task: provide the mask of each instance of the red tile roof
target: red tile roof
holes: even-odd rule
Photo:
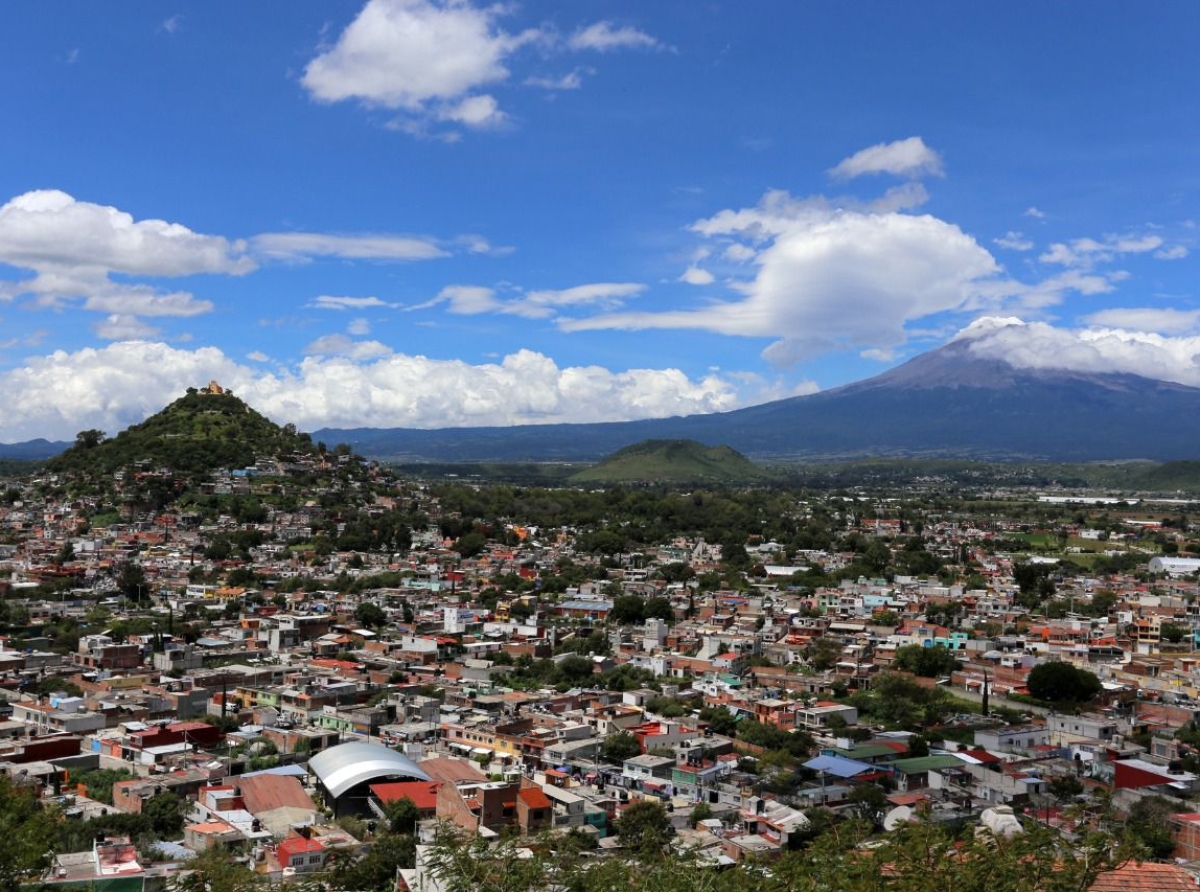
[[[407,798],[416,806],[418,810],[424,811],[436,809],[438,788],[442,786],[440,782],[408,781],[404,782],[383,783],[371,785],[370,790],[384,804]]]
[[[549,799],[541,789],[533,787],[520,788],[519,795],[520,799],[531,809],[553,808]]]
[[[1186,870],[1174,864],[1146,862],[1128,862],[1119,868],[1100,874],[1088,892],[1195,892],[1197,885],[1197,879]]]

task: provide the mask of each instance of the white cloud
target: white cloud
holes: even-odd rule
[[[576,90],[581,88],[583,83],[582,78],[583,73],[594,74],[594,69],[576,69],[560,77],[532,76],[525,79],[525,85],[555,91]]]
[[[1097,327],[1175,334],[1197,331],[1200,326],[1200,310],[1182,310],[1166,308],[1111,308],[1090,314],[1083,319],[1090,325]]]
[[[482,94],[467,97],[455,104],[440,109],[437,114],[438,120],[454,122],[477,128],[498,127],[507,120],[507,115],[499,109],[497,100],[492,95]]]
[[[1041,220],[1046,218],[1046,214],[1035,206],[1031,206],[1023,212],[1023,216]]]
[[[1017,319],[983,319],[968,327],[958,337],[971,341],[970,350],[981,357],[1004,360],[1019,368],[1060,369],[1091,373],[1126,373],[1200,387],[1200,336],[1167,337],[1160,334],[1116,328],[1100,327],[1077,330],[1060,329],[1041,322],[1022,322]]]
[[[399,113],[385,125],[414,136],[456,142],[461,134],[453,125],[475,129],[494,128],[509,120],[493,91],[508,84],[518,51],[529,46],[577,52],[664,48],[659,41],[639,29],[600,22],[579,29],[566,38],[549,26],[508,33],[497,22],[515,11],[513,4],[476,5],[472,0],[369,0],[331,46],[325,47],[307,66],[300,81],[317,102],[357,100],[370,107],[385,108]],[[582,85],[581,68],[559,77],[529,76],[518,81],[526,86],[558,91],[578,89]]]
[[[931,216],[831,209],[825,199],[794,199],[782,192],[771,192],[754,208],[727,210],[693,224],[693,230],[707,237],[749,239],[762,243],[754,278],[736,286],[740,299],[677,311],[613,313],[586,319],[561,320],[559,326],[568,331],[611,329],[694,328],[724,334],[778,339],[763,353],[770,360],[784,365],[840,348],[889,349],[906,342],[905,323],[941,312],[960,310],[999,274],[999,266],[988,252],[956,226]]]
[[[239,364],[215,348],[177,349],[161,343],[129,341],[73,353],[59,352],[31,360],[24,367],[0,373],[0,387],[12,397],[0,405],[0,428],[9,442],[38,438],[71,439],[79,429],[97,428],[113,434],[161,409],[187,389],[215,379],[280,424],[291,422],[308,431],[323,427],[441,427],[636,419],[729,410],[741,404],[738,383],[714,373],[694,380],[677,369],[632,369],[616,372],[596,366],[562,367],[542,354],[522,349],[495,363],[479,365],[389,353],[342,336],[313,343],[314,353],[292,370],[268,372],[259,367]]]
[[[391,355],[392,349],[377,341],[358,341],[346,335],[340,334],[331,334],[317,339],[306,346],[303,351],[306,355],[323,357],[338,356],[345,357],[358,361],[363,361]]]
[[[193,317],[211,312],[214,306],[210,301],[200,300],[185,292],[162,294],[145,287],[133,286],[116,286],[87,297],[82,305],[86,310],[124,315],[163,317]]]
[[[873,349],[862,350],[860,354],[863,358],[883,363],[890,363],[896,361],[899,355],[898,351],[891,349]]]
[[[340,311],[351,309],[386,308],[391,308],[395,306],[374,296],[364,297],[336,296],[320,295],[306,306],[316,309],[326,309]]]
[[[197,233],[180,224],[153,219],[137,221],[131,215],[116,208],[79,201],[59,189],[26,192],[0,206],[0,263],[35,273],[32,278],[0,284],[0,299],[29,295],[37,306],[56,307],[82,299],[84,308],[113,315],[190,316],[211,311],[212,305],[184,292],[162,293],[149,285],[115,280],[111,277],[176,277],[206,273],[240,275],[256,268],[243,242]]]
[[[372,329],[370,321],[364,318],[355,318],[347,327],[348,334],[358,337],[362,337],[370,333]]]
[[[1157,259],[1164,260],[1173,260],[1182,259],[1188,256],[1189,252],[1185,246],[1181,245],[1176,245],[1171,247],[1162,249],[1155,252],[1153,256]]]
[[[460,315],[475,315],[485,313],[497,313],[533,319],[547,319],[556,316],[561,310],[597,307],[601,309],[612,309],[620,307],[624,301],[645,291],[646,286],[638,283],[592,283],[559,290],[540,290],[528,291],[516,298],[500,299],[492,287],[455,285],[445,287],[433,300],[407,308],[411,310],[425,310],[445,302],[448,312]]]
[[[246,355],[249,360],[256,362],[267,362],[271,359],[268,355],[260,351],[252,351]]]
[[[545,318],[555,315],[559,310],[586,307],[598,307],[602,309],[609,309],[621,306],[627,298],[636,296],[646,290],[646,286],[638,283],[622,283],[605,282],[587,284],[559,290],[543,290],[529,291],[521,298],[507,304],[506,312],[529,318]]]
[[[19,195],[0,207],[0,262],[37,271],[75,270],[97,279],[112,273],[165,277],[207,273],[242,274],[254,269],[254,263],[245,254],[245,244],[220,237],[198,234],[179,224],[153,219],[137,221],[129,214],[116,208],[79,201],[59,190],[38,190]]]
[[[1034,243],[1019,232],[1010,230],[1005,236],[993,239],[994,243],[1005,249],[1023,252],[1028,251],[1033,249]]]
[[[291,233],[269,233],[256,236],[252,241],[255,250],[262,255],[275,259],[288,260],[302,260],[314,257],[333,257],[387,261],[410,261],[434,259],[450,255],[432,239],[418,237],[380,234],[336,235],[316,233],[295,232]]]
[[[429,301],[406,308],[410,310],[424,310],[441,303],[446,303],[448,312],[458,315],[476,315],[484,313],[501,311],[503,303],[496,297],[494,289],[481,286],[451,285],[443,288],[436,297]]]
[[[182,26],[182,20],[183,18],[181,14],[176,14],[164,20],[161,24],[161,29],[169,34],[175,34],[179,32]]]
[[[680,281],[689,284],[700,286],[706,286],[711,284],[716,280],[711,272],[695,265],[690,265],[680,277]]]
[[[881,143],[866,148],[843,160],[828,172],[835,179],[849,179],[870,174],[886,173],[898,176],[917,177],[925,175],[944,176],[943,162],[939,154],[927,146],[921,137],[915,136],[889,143]]]
[[[98,337],[110,341],[144,340],[156,337],[160,334],[158,329],[143,322],[134,316],[114,315],[109,316],[104,320],[93,325],[93,329]]]
[[[503,81],[509,75],[503,60],[534,35],[511,36],[495,28],[495,20],[503,8],[495,6],[479,9],[462,2],[430,0],[369,0],[352,23],[342,32],[335,45],[309,62],[301,81],[316,99],[328,102],[356,99],[390,108],[422,111],[430,103],[453,101],[487,84]]]
[[[1110,262],[1122,255],[1149,253],[1163,246],[1163,239],[1159,236],[1151,234],[1139,235],[1110,235],[1098,240],[1091,238],[1079,238],[1066,243],[1055,243],[1038,258],[1044,263],[1087,269],[1097,264]]]
[[[647,33],[630,26],[618,27],[607,21],[601,21],[575,31],[568,41],[568,46],[575,50],[594,50],[604,52],[621,49],[657,49],[662,47],[659,41]]]
[[[721,254],[727,260],[737,263],[743,263],[757,258],[757,251],[751,247],[738,243],[730,243]]]

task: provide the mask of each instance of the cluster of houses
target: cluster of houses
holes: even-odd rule
[[[1089,576],[1051,570],[1063,609],[1052,619],[1023,608],[1014,569],[1021,560],[988,544],[1018,528],[1015,521],[950,516],[925,525],[924,547],[963,568],[958,577],[834,578],[856,555],[747,541],[753,566],[740,585],[706,590],[695,579],[722,567],[720,547],[683,536],[647,553],[610,558],[602,573],[555,596],[539,595],[539,581],[565,560],[596,568],[599,558],[576,550],[573,529],[538,530],[513,523],[504,539],[467,558],[431,526],[400,553],[324,553],[296,546],[328,523],[318,497],[254,523],[163,513],[94,526],[87,502],[57,503],[10,496],[0,510],[0,566],[8,610],[24,610],[26,631],[0,639],[0,769],[85,818],[103,807],[136,814],[158,794],[172,792],[189,803],[184,835],[151,862],[122,840],[98,840],[90,853],[58,853],[49,883],[139,877],[151,887],[197,852],[221,846],[243,852],[247,869],[280,879],[322,870],[330,858],[360,854],[395,801],[412,802],[426,828],[441,820],[488,838],[573,829],[594,836],[601,849],[621,846],[612,829],[626,807],[647,798],[665,803],[680,840],[721,864],[772,856],[808,827],[807,808],[858,809],[866,786],[886,793],[885,823],[921,813],[945,820],[979,819],[986,810],[1006,809],[1070,832],[1086,797],[1102,788],[1123,811],[1150,795],[1179,804],[1171,824],[1180,860],[1200,860],[1197,755],[1182,738],[1200,714],[1198,559],[1149,553],[1138,573]],[[959,667],[921,683],[1025,713],[1010,723],[963,712],[920,736],[873,726],[845,698],[893,669],[897,653],[907,646],[945,647]],[[763,752],[701,718],[715,711],[814,740],[791,789],[775,793],[758,766]],[[1024,707],[1029,671],[1053,659],[1095,672],[1105,689],[1095,712],[1074,715]],[[591,671],[551,687],[532,685],[520,671],[537,661],[585,658]],[[205,558],[214,535],[253,529],[268,535],[246,561]],[[217,475],[214,492],[250,493],[265,480],[284,487],[290,468],[262,466],[251,473]],[[433,519],[437,501],[416,485],[405,493],[363,493],[364,511],[387,513],[401,499],[421,499]],[[637,623],[613,621],[621,600],[665,600],[670,611]],[[97,802],[76,778],[105,768],[122,772],[107,802]],[[890,520],[854,519],[851,532],[888,542],[898,531]],[[68,618],[86,624],[68,653],[48,630]],[[118,591],[115,580],[130,561],[143,572],[145,591]],[[224,584],[223,575],[249,565],[264,585]],[[364,581],[354,586],[285,585],[292,578]],[[640,687],[612,691],[607,681],[621,669]],[[690,568],[682,582],[656,572],[668,563]],[[1129,525],[1127,549],[1147,532],[1143,521]],[[817,567],[829,584],[795,585]],[[1127,534],[1105,531],[1103,543],[1114,545]],[[401,583],[372,587],[373,573]],[[497,591],[498,577],[523,584]],[[1070,535],[1102,541],[1081,526]],[[185,620],[201,634],[176,634]],[[367,623],[365,604],[384,621]]]

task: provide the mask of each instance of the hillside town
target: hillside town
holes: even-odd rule
[[[1195,884],[1200,873],[1200,556],[1185,500],[1026,491],[941,499],[937,481],[907,496],[869,491],[661,494],[706,517],[704,528],[662,521],[660,541],[640,542],[617,498],[597,490],[577,497],[612,505],[611,513],[547,526],[554,490],[504,490],[513,507],[505,516],[463,510],[489,496],[486,482],[408,480],[339,448],[213,471],[190,499],[153,499],[146,494],[173,487],[171,469],[147,465],[115,473],[104,493],[79,493],[52,470],[8,481],[0,505],[0,585],[5,633],[0,640],[0,772],[89,833],[74,850],[48,852],[36,880],[50,886],[158,889],[214,852],[256,878],[295,881],[381,860],[383,834],[403,825],[414,854],[383,866],[387,889],[443,889],[426,856],[447,825],[478,841],[533,840],[560,833],[600,858],[624,858],[633,845],[628,816],[651,812],[663,822],[663,841],[719,867],[766,862],[807,844],[834,820],[861,819],[884,834],[909,821],[978,826],[1005,837],[1035,825],[1072,839],[1101,815],[1139,832],[1137,866]],[[747,529],[744,517],[722,537],[724,498],[745,507],[771,500]]]

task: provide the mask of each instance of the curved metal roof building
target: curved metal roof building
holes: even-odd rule
[[[385,746],[363,742],[350,742],[331,747],[312,756],[308,763],[309,769],[318,779],[330,796],[337,799],[361,782],[400,775],[428,781],[432,779],[409,758]]]

